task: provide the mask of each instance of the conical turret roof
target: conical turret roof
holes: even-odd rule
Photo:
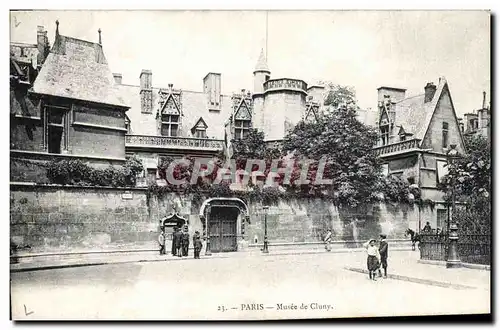
[[[265,57],[263,49],[261,49],[261,52],[255,68],[254,72],[261,71],[270,72],[269,68],[268,67],[266,57]]]

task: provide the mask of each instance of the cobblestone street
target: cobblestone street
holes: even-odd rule
[[[379,279],[375,282],[369,280],[367,275],[347,270],[346,266],[364,268],[364,253],[355,253],[254,256],[237,256],[226,258],[132,263],[12,273],[12,311],[14,319],[151,319],[163,320],[184,319],[244,319],[315,318],[473,313],[490,313],[489,271],[469,270],[465,269],[449,270],[436,266],[411,263],[410,252],[394,253],[391,262],[395,272],[405,268],[417,267],[420,274],[426,273],[443,279],[445,275],[432,275],[448,273],[462,284],[474,284],[475,289],[446,288],[391,279]]]

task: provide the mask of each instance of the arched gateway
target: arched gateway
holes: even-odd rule
[[[238,242],[243,239],[245,232],[245,224],[250,222],[248,206],[240,198],[220,197],[206,199],[201,206],[199,215],[203,226],[204,235],[207,239],[207,249],[206,254],[213,252],[229,252],[238,250]]]

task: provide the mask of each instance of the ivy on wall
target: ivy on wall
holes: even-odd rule
[[[128,157],[126,161],[125,165],[116,167],[110,166],[103,169],[90,166],[80,160],[76,159],[53,161],[49,162],[46,167],[47,177],[50,183],[65,185],[90,186],[132,187],[136,186],[137,175],[143,171],[143,166],[141,161],[134,157]]]

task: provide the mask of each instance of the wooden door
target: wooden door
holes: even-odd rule
[[[212,206],[209,221],[210,248],[212,252],[224,252],[237,251],[237,222],[238,210],[233,208],[221,207]]]

